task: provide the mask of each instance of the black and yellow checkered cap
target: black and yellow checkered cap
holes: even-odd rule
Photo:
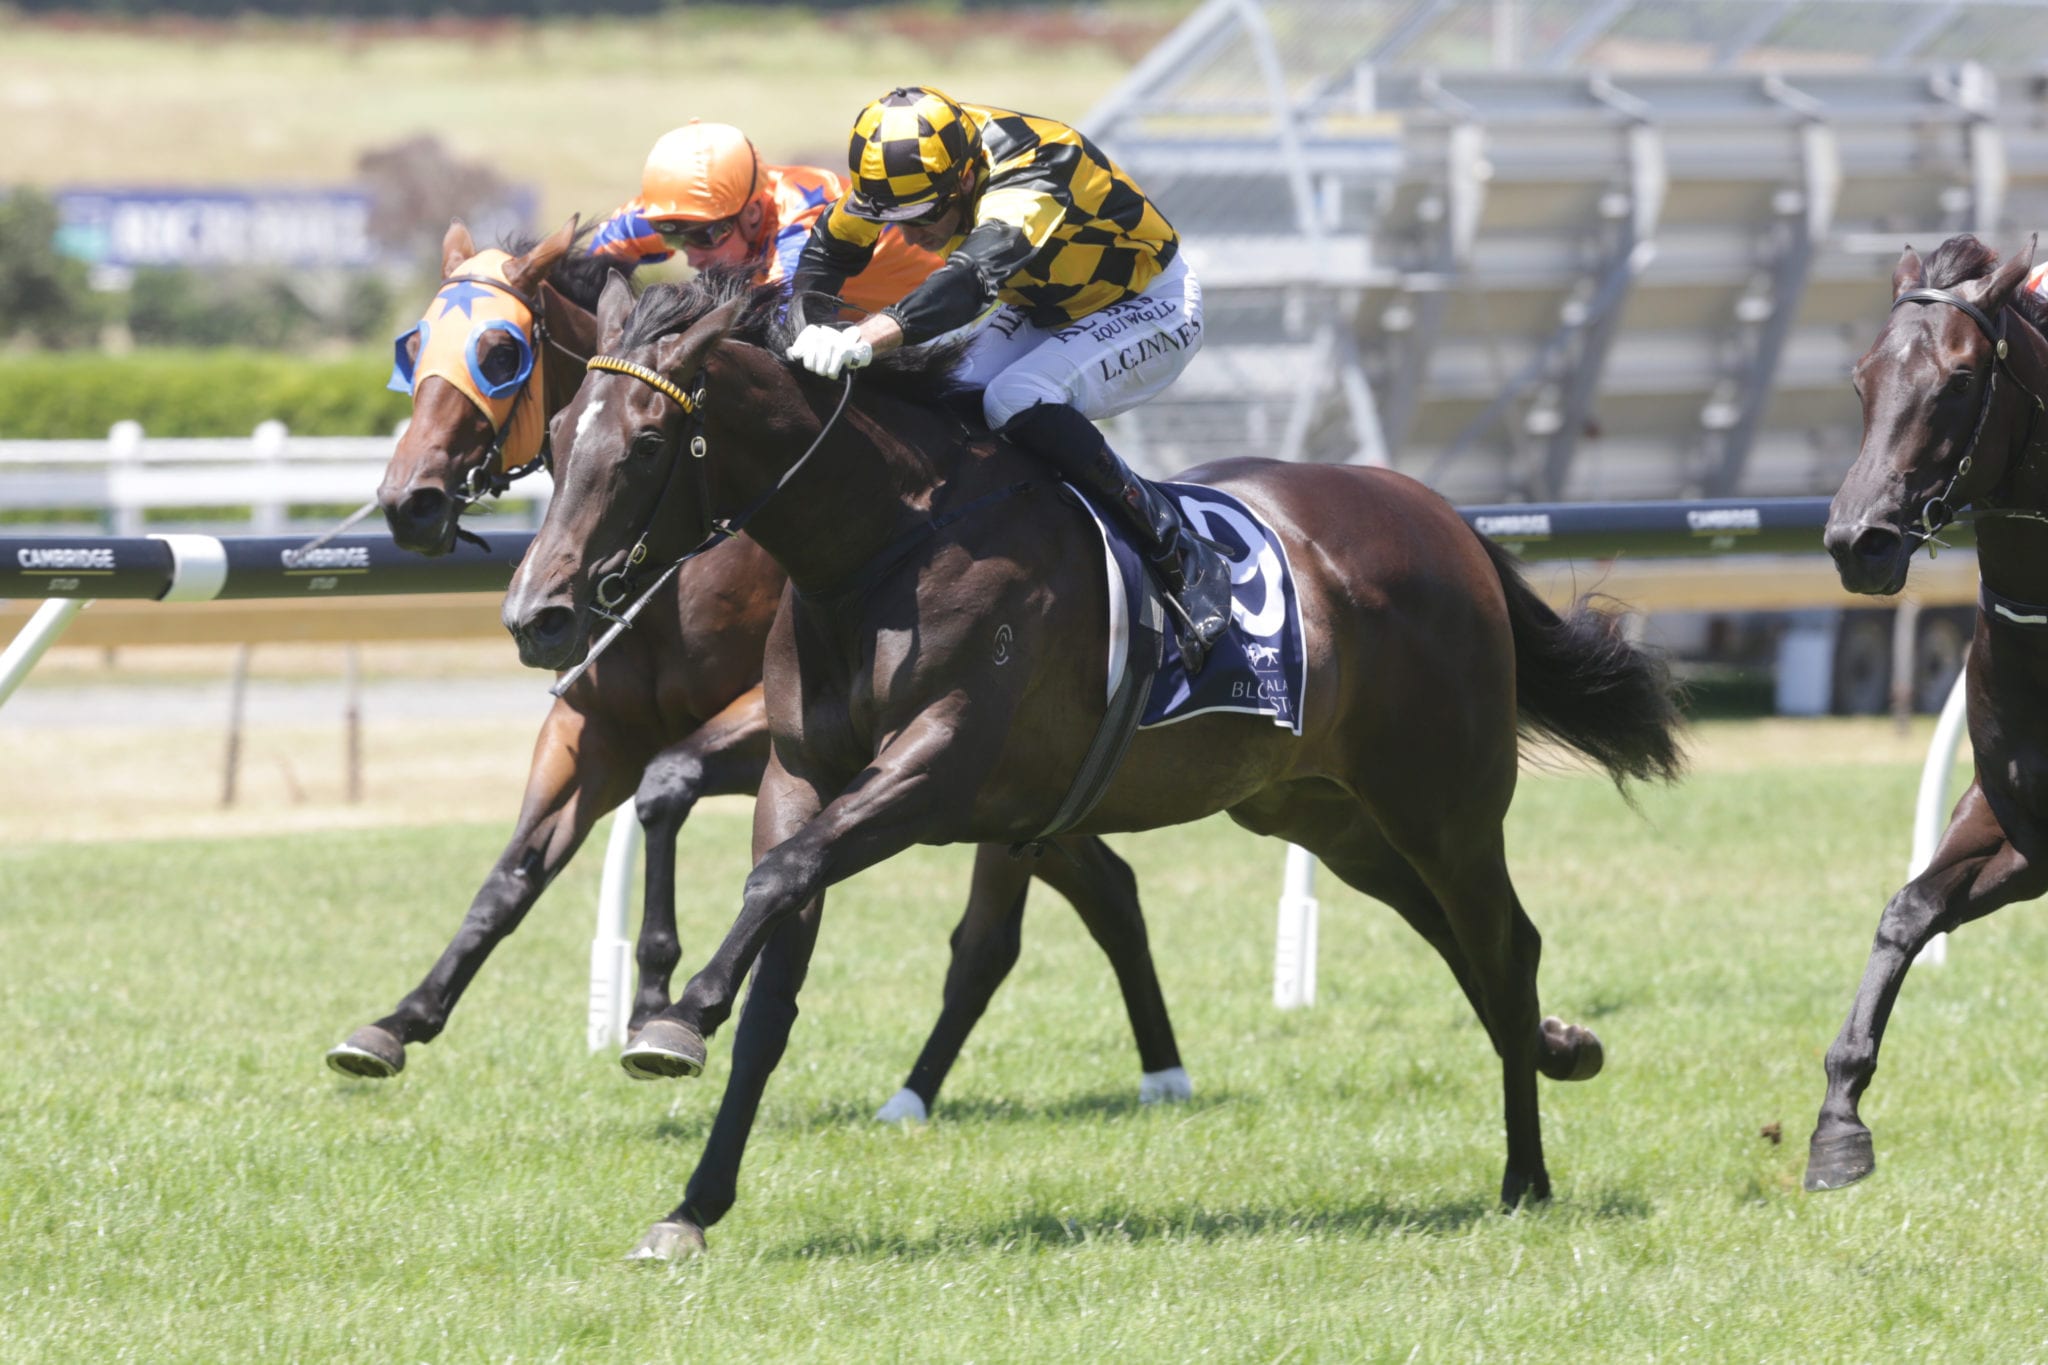
[[[857,216],[882,221],[913,220],[932,212],[953,193],[960,166],[979,153],[980,131],[958,104],[943,93],[926,87],[900,87],[866,106],[852,130],[848,157],[854,185],[845,207]]]

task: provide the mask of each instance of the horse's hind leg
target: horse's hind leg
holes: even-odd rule
[[[1028,882],[1035,875],[1070,901],[1117,974],[1144,1071],[1140,1087],[1140,1103],[1187,1099],[1193,1092],[1180,1058],[1149,950],[1135,879],[1127,865],[1097,837],[1070,836],[1054,840],[1048,853],[1013,856],[1005,845],[985,844],[978,849],[969,903],[951,939],[952,957],[945,984],[943,1011],[904,1086],[875,1115],[882,1122],[925,1118],[966,1039],[1018,958]]]
[[[636,948],[638,987],[629,1024],[632,1033],[670,1004],[670,980],[681,955],[675,915],[676,845],[680,829],[699,799],[717,795],[750,794],[758,789],[767,758],[768,734],[761,687],[756,686],[648,762],[635,796],[636,813],[645,831],[646,862],[642,925]]]
[[[1135,877],[1128,865],[1098,837],[1072,836],[1053,841],[1053,850],[1038,861],[1035,873],[1072,903],[1090,933],[1108,957],[1118,980],[1139,1052],[1143,1074],[1140,1087],[1141,1104],[1191,1099],[1192,1083],[1184,1070],[1151,953]]]
[[[1021,927],[1032,871],[1033,857],[1011,857],[1004,845],[982,844],[977,850],[968,903],[950,939],[951,955],[944,985],[942,1011],[903,1086],[874,1116],[883,1123],[925,1119],[948,1072],[996,990],[1017,961],[1021,943]]]
[[[1442,851],[1418,840],[1421,856],[1400,846],[1366,806],[1330,795],[1318,800],[1295,799],[1283,817],[1259,819],[1232,812],[1253,827],[1284,835],[1317,854],[1346,883],[1392,906],[1445,960],[1485,1028],[1502,1065],[1509,1155],[1501,1196],[1506,1206],[1549,1197],[1536,1100],[1537,1071],[1562,1079],[1583,1078],[1599,1070],[1599,1043],[1588,1031],[1541,1018],[1534,984],[1542,940],[1519,904],[1506,871],[1498,825],[1456,838],[1443,826]]]
[[[1804,1186],[1809,1192],[1837,1188],[1859,1180],[1875,1169],[1874,1144],[1857,1111],[1860,1098],[1873,1076],[1885,1027],[1912,961],[1934,935],[2048,890],[2048,877],[2010,845],[1979,785],[1973,784],[1960,802],[1928,868],[1893,897],[1882,916],[1859,988],[1843,1027],[1826,1055],[1827,1090],[1811,1140]]]
[[[1546,1030],[1539,1006],[1536,978],[1541,949],[1540,935],[1521,908],[1506,868],[1498,824],[1444,839],[1444,845],[1421,856],[1409,854],[1419,876],[1434,895],[1469,966],[1480,1015],[1501,1060],[1508,1151],[1500,1198],[1505,1206],[1549,1199],[1550,1185],[1543,1155],[1536,1078],[1553,1052],[1573,1050],[1572,1040]]]

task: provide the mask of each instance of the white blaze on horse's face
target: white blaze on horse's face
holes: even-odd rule
[[[590,402],[578,419],[575,431],[575,439],[579,442],[583,441],[604,407],[604,401],[600,398]]]

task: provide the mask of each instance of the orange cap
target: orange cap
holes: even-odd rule
[[[660,137],[649,154],[643,172],[641,195],[643,215],[650,219],[680,218],[708,222],[729,218],[740,212],[759,186],[760,170],[756,150],[740,130],[728,124],[693,121]]]

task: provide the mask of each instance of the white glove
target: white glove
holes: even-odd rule
[[[804,328],[787,353],[787,358],[802,364],[814,374],[830,379],[838,378],[844,369],[865,367],[873,358],[873,348],[854,325],[840,328],[812,323]]]

